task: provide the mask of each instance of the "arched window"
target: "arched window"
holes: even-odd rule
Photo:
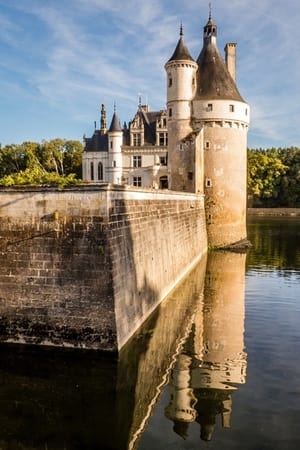
[[[161,176],[159,180],[159,188],[162,189],[168,189],[168,177],[166,176]]]
[[[94,179],[94,164],[92,161],[90,164],[90,176],[92,182]]]
[[[99,162],[98,165],[98,180],[101,181],[103,180],[103,166],[102,162]]]

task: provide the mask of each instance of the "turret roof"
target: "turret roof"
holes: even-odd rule
[[[195,98],[208,99],[224,99],[240,101],[244,101],[239,92],[235,82],[229,72],[220,54],[216,45],[216,30],[215,25],[210,17],[208,22],[204,29],[204,42],[202,50],[197,60],[198,67],[197,76],[197,90]],[[210,33],[210,27],[214,29],[214,39]]]
[[[176,47],[173,54],[169,60],[168,61],[168,62],[180,60],[189,60],[194,61],[184,41],[183,36],[183,32],[182,27],[181,25],[180,32],[180,37]]]
[[[111,123],[109,130],[109,132],[118,131],[122,132],[122,128],[121,128],[119,119],[116,113],[117,112],[114,112]]]
[[[198,67],[197,78],[197,90],[195,98],[210,99],[224,99],[240,101],[244,101],[240,94],[234,81],[227,69],[225,64],[216,46],[212,43],[209,43],[204,46],[197,60]]]

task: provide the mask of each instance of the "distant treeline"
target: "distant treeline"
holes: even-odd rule
[[[82,158],[83,146],[81,142],[74,140],[67,140],[58,138],[40,143],[30,142],[25,142],[21,144],[13,144],[0,147],[0,186],[24,185],[28,184],[37,185],[57,185],[62,187],[66,185],[80,183],[82,175]],[[291,148],[248,149],[248,206],[259,207],[300,207],[300,148],[290,147]]]
[[[0,147],[0,186],[25,185],[53,185],[61,187],[72,184],[76,184],[81,182],[82,153],[83,149],[81,142],[74,140],[67,140],[58,138],[40,143],[32,142],[25,142],[21,144],[13,144]]]
[[[259,207],[300,207],[300,148],[294,147],[288,148],[252,149],[248,149],[248,206]]]

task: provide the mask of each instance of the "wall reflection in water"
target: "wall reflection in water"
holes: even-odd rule
[[[229,428],[232,408],[232,394],[239,384],[245,383],[246,377],[246,355],[244,351],[245,284],[245,254],[218,251],[210,253],[208,258],[205,282],[204,299],[203,303],[198,305],[198,309],[192,329],[177,359],[172,371],[170,382],[171,395],[169,403],[165,410],[165,414],[174,424],[174,431],[183,437],[187,437],[189,424],[193,422],[199,422],[201,439],[207,441],[211,440],[215,429],[217,415],[221,416],[223,427]]]
[[[105,357],[91,351],[62,350],[0,345],[0,450],[78,450],[108,449],[129,450],[138,449],[140,439],[154,411],[164,386],[169,382],[172,395],[164,413],[174,424],[174,430],[183,437],[187,435],[189,423],[197,421],[200,425],[202,439],[209,440],[212,436],[217,416],[221,414],[224,426],[230,426],[231,395],[238,384],[245,382],[246,358],[243,350],[245,255],[225,252],[213,252],[206,263],[205,258],[176,290],[162,304],[117,357]]]

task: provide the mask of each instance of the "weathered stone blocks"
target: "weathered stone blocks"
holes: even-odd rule
[[[83,187],[61,191],[54,189],[5,189],[0,192],[0,341],[67,346],[77,346],[112,351],[118,351],[155,308],[205,252],[207,245],[203,198],[196,195],[133,190],[109,186]]]

